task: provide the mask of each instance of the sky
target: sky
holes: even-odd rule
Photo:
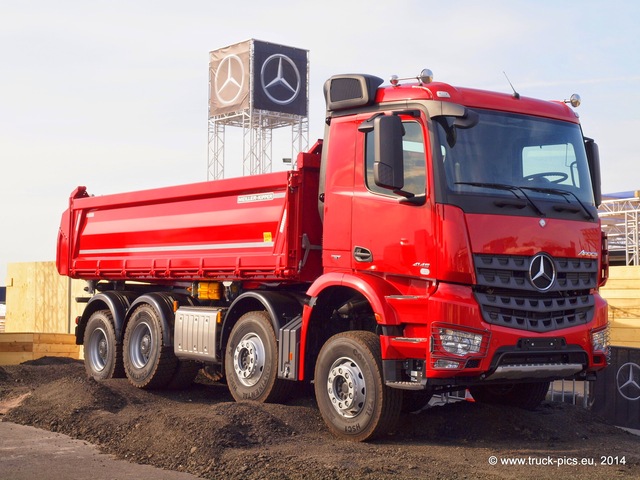
[[[368,73],[387,79],[393,74],[403,77],[415,76],[424,68],[431,68],[436,80],[459,86],[511,92],[505,73],[520,95],[552,100],[566,100],[573,92],[581,95],[580,117],[585,135],[596,139],[601,151],[603,193],[640,190],[640,171],[635,142],[640,131],[640,28],[640,3],[632,0],[509,0],[459,1],[409,0],[325,0],[321,2],[263,1],[223,2],[215,0],[150,1],[0,0],[0,247],[0,285],[6,284],[8,263],[54,261],[60,216],[67,206],[70,193],[80,184],[96,195],[204,181],[208,171],[208,52],[252,38],[308,50],[310,63],[310,144],[323,135],[324,101],[321,86],[333,74]],[[289,156],[290,140],[273,145],[273,171],[286,168],[278,159]],[[242,175],[241,158],[225,157],[226,177]]]

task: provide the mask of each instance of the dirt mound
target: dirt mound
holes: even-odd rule
[[[560,474],[569,478],[640,478],[640,439],[609,425],[582,408],[560,403],[546,403],[534,412],[469,402],[453,403],[402,416],[396,433],[374,443],[356,444],[338,440],[329,434],[321,419],[312,396],[305,391],[285,405],[234,403],[224,383],[214,383],[200,375],[188,390],[151,392],[135,389],[123,378],[99,383],[87,378],[81,362],[47,359],[0,369],[0,412],[5,420],[63,433],[99,445],[104,451],[132,461],[191,473],[204,478],[273,479],[433,478],[555,478]],[[596,465],[568,468],[546,465],[490,465],[490,456],[527,459],[562,458],[593,459]],[[624,457],[624,464],[597,465],[605,455]]]

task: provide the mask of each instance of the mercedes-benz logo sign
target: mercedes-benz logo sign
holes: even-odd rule
[[[617,389],[621,396],[630,401],[636,401],[640,399],[640,367],[637,363],[629,362],[622,365],[617,371],[616,378]]]
[[[294,62],[288,56],[281,54],[273,54],[266,59],[263,64],[261,70],[261,80],[262,88],[266,96],[273,102],[280,105],[286,105],[291,103],[295,100],[299,93],[301,88],[301,80],[300,73]]]
[[[245,75],[243,61],[236,55],[232,54],[223,58],[218,67],[215,77],[215,81],[214,90],[217,97],[221,103],[226,105],[234,103],[242,93],[245,79]]]
[[[535,255],[531,261],[529,268],[529,276],[531,284],[539,291],[546,291],[550,289],[554,283],[556,276],[556,272],[554,263],[550,256],[542,253]]]

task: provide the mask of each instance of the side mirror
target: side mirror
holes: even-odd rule
[[[396,192],[401,192],[404,185],[403,150],[403,146],[402,141],[404,133],[404,129],[401,119],[395,115],[383,115],[375,118],[373,131],[375,152],[374,157],[374,180],[377,185],[383,188],[390,189]]]
[[[589,166],[591,181],[593,191],[594,201],[597,208],[602,203],[601,181],[601,175],[599,155],[599,151],[598,146],[593,139],[585,138],[585,146],[588,164]]]

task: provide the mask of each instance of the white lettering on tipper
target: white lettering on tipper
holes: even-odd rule
[[[276,195],[272,192],[267,193],[256,194],[237,196],[237,202],[238,204],[258,202],[266,201],[270,201],[274,199]]]

